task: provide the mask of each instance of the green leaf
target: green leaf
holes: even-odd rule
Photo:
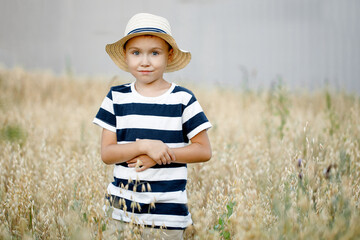
[[[223,232],[223,237],[226,239],[230,239],[230,233],[228,231],[224,231],[226,232]]]

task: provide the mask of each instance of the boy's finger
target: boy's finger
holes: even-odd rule
[[[130,164],[135,163],[138,161],[136,159],[132,159],[126,162],[126,163]]]
[[[143,164],[141,160],[139,159],[137,159],[135,166],[135,168],[141,168],[139,167],[143,166]]]
[[[173,151],[169,151],[169,155],[170,155],[172,163],[173,162],[177,161],[176,160],[175,153],[174,155]]]
[[[162,165],[162,162],[161,158],[156,160],[154,158],[154,160],[158,165]]]
[[[176,160],[176,158],[174,153],[172,151],[171,154],[171,159],[174,163]]]
[[[166,164],[170,164],[171,162],[171,156],[167,153],[165,153]]]
[[[162,164],[167,164],[167,161],[165,156],[164,155],[162,156],[161,157]]]
[[[147,169],[149,168],[145,166],[143,166],[141,167],[136,169],[136,172],[141,172],[146,170]]]

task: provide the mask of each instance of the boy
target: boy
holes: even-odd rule
[[[124,37],[115,43],[106,45],[106,50],[112,59],[122,70],[130,72],[136,79],[133,83],[112,87],[103,102],[93,122],[103,128],[101,143],[101,158],[105,164],[115,164],[114,171],[114,182],[109,184],[108,189],[110,204],[113,208],[112,217],[123,222],[132,222],[154,228],[166,228],[161,231],[162,237],[173,239],[182,239],[184,229],[192,224],[191,215],[188,211],[187,206],[186,184],[187,178],[187,163],[204,162],[211,158],[211,146],[206,132],[211,126],[198,102],[192,92],[173,83],[167,82],[163,77],[164,72],[171,72],[181,69],[187,65],[191,58],[190,53],[179,49],[172,35],[169,22],[164,18],[150,14],[140,13],[132,17],[127,24]]]

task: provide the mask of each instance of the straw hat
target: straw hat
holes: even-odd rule
[[[146,13],[140,13],[133,16],[129,21],[127,25],[125,30],[124,37],[118,41],[114,43],[106,45],[106,51],[118,67],[119,67],[123,70],[128,72],[127,65],[125,61],[125,55],[124,44],[130,39],[137,36],[144,35],[151,35],[156,36],[161,38],[171,45],[173,49],[173,56],[172,60],[168,65],[165,72],[171,72],[179,70],[183,68],[190,62],[191,58],[190,52],[182,50],[178,47],[175,40],[171,34],[171,28],[169,22],[165,18],[158,16]]]

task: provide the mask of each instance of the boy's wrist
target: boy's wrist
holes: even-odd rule
[[[149,145],[146,144],[146,140],[142,139],[136,139],[136,143],[138,143],[138,149],[141,155],[142,154],[147,154],[148,152],[147,146]]]

